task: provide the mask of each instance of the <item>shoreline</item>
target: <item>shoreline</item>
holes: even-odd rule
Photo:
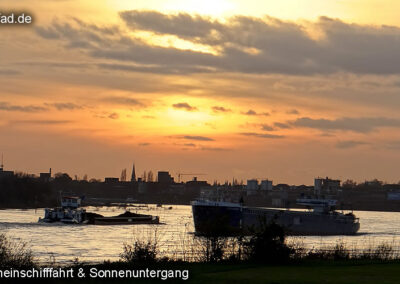
[[[160,204],[163,206],[191,206],[191,204],[186,202],[172,203],[146,203],[138,202],[136,203],[116,203],[94,204],[82,204],[81,208],[82,207],[125,207],[137,205],[156,205]],[[0,206],[0,210],[25,210],[40,209],[58,207],[54,205],[50,205],[48,206],[39,207],[29,206],[20,206],[4,207]],[[356,208],[350,209],[343,209],[345,211],[355,211],[378,212],[400,212],[400,205],[398,210],[390,209],[383,210],[367,209],[364,208],[360,209]],[[296,206],[288,208],[277,207],[269,206],[257,206],[247,205],[251,207],[270,208],[286,210],[287,209],[291,210],[292,209],[305,209],[304,207]],[[336,211],[343,211],[339,207]]]

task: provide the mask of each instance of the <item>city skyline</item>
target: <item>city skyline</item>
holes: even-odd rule
[[[400,57],[397,51],[400,46],[400,21],[395,13],[400,4],[394,1],[315,1],[241,1],[121,1],[34,1],[5,1],[0,4],[2,11],[23,11],[33,16],[33,24],[22,27],[1,27],[0,52],[0,152],[4,153],[5,169],[39,173],[51,167],[54,171],[97,178],[120,175],[122,168],[130,169],[134,159],[137,177],[145,170],[169,170],[172,175],[182,172],[208,174],[201,178],[207,181],[260,178],[292,184],[311,184],[316,176],[363,181],[375,178],[396,184],[400,179],[397,168],[400,152],[400,116],[397,109],[400,104]]]

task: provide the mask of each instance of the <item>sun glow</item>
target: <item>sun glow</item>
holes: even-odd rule
[[[172,109],[168,109],[165,116],[166,122],[178,127],[186,127],[191,128],[196,127],[196,131],[200,128],[204,127],[205,123],[206,123],[212,120],[212,116],[204,112],[194,111],[188,112],[190,111]]]
[[[220,54],[218,50],[210,46],[192,42],[185,40],[173,35],[159,35],[151,32],[143,31],[136,31],[131,34],[136,38],[139,38],[145,42],[155,46],[170,48],[172,47],[177,49],[186,50],[190,50],[192,51],[216,55]]]

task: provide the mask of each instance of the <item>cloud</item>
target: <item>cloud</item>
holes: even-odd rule
[[[214,139],[209,137],[203,136],[184,135],[180,136],[175,136],[176,138],[189,140],[204,141],[215,141]]]
[[[259,116],[257,115],[264,116],[269,116],[270,114],[266,112],[261,113],[257,113],[257,112],[251,109],[250,109],[246,112],[242,112],[242,114],[250,116]]]
[[[350,131],[363,133],[367,133],[375,130],[381,127],[389,127],[400,128],[400,119],[395,119],[383,117],[364,117],[354,118],[346,117],[334,119],[325,119],[323,118],[315,119],[307,117],[303,117],[287,123],[293,126],[298,127],[302,127],[316,129],[323,131]]]
[[[173,47],[160,47],[134,38],[126,31],[116,26],[100,26],[86,23],[77,19],[65,22],[55,21],[50,25],[36,28],[36,34],[45,39],[63,42],[65,49],[79,49],[94,58],[110,59],[116,61],[102,66],[104,68],[134,69],[133,70],[165,73],[184,74],[189,72],[231,72],[253,74],[283,74],[302,75],[329,74],[341,72],[360,74],[400,74],[400,28],[396,27],[353,24],[321,16],[317,21],[305,23],[282,20],[271,17],[263,17],[235,16],[227,19],[223,22],[206,17],[189,15],[185,13],[173,14],[165,14],[154,11],[134,11],[122,11],[119,16],[132,31],[149,31],[159,35],[172,35],[195,44],[201,44],[219,50],[219,54],[214,54],[197,51],[180,49]],[[307,33],[308,29],[318,30],[321,36],[316,38]]]
[[[383,147],[387,149],[394,150],[399,150],[400,148],[400,141],[388,141]]]
[[[108,118],[113,119],[118,119],[119,118],[119,114],[114,112],[110,114],[109,113]]]
[[[253,110],[249,109],[251,110],[249,110],[246,112],[242,112],[242,114],[251,116],[256,115],[258,114]]]
[[[63,103],[45,103],[42,105],[21,105],[11,104],[7,102],[0,102],[0,110],[7,111],[27,112],[28,113],[43,112],[48,111],[52,108],[54,108],[60,111],[67,110],[69,110],[82,109],[83,107],[76,104],[67,102]]]
[[[175,74],[188,73],[186,74],[193,73],[209,73],[213,71],[209,68],[200,66],[181,66],[178,68],[171,68],[171,66],[154,65],[154,64],[150,65],[140,64],[126,64],[104,63],[96,64],[100,69],[113,70],[128,72],[156,73],[161,74]]]
[[[60,34],[58,33],[56,29],[47,28],[41,27],[36,27],[34,31],[42,37],[46,39],[58,39],[60,38]]]
[[[28,124],[45,125],[54,125],[72,123],[73,121],[71,120],[10,120],[9,123],[12,124]]]
[[[274,139],[283,138],[286,136],[280,135],[268,134],[262,133],[246,132],[242,133],[240,133],[240,135],[252,137],[263,138]]]
[[[127,106],[132,107],[144,107],[145,105],[144,103],[134,98],[121,96],[110,96],[102,99],[102,101],[103,101],[114,104],[119,105]]]
[[[288,114],[292,114],[296,115],[299,114],[299,111],[295,109],[293,109],[286,112]]]
[[[212,109],[213,111],[218,113],[219,112],[223,112],[223,113],[227,112],[231,112],[231,109],[228,109],[224,107],[220,106],[213,106]]]
[[[140,146],[147,146],[151,145],[151,143],[145,142],[137,144]]]
[[[55,107],[56,109],[61,111],[64,110],[71,110],[82,109],[83,107],[79,105],[72,103],[54,103],[50,104],[45,104],[47,105]]]
[[[192,16],[186,13],[180,13],[176,15],[169,15],[154,11],[140,11],[135,10],[131,11],[126,11],[120,12],[120,17],[124,20],[126,24],[134,30],[143,30],[152,31],[161,34],[171,34],[181,36],[179,37],[190,39],[198,37],[207,37],[215,26],[221,24],[207,17],[203,17],[198,15]]]
[[[275,121],[274,126],[281,129],[287,129],[291,128],[291,125],[290,125],[286,123],[276,122]]]
[[[0,75],[5,76],[12,76],[21,74],[21,72],[16,70],[10,69],[0,69]]]
[[[11,104],[7,102],[0,102],[0,111],[10,111],[27,112],[32,113],[37,112],[41,112],[49,110],[45,107],[36,105],[19,105]]]
[[[178,109],[182,109],[188,111],[196,111],[197,109],[197,108],[192,106],[185,102],[181,102],[183,103],[178,103],[171,105],[175,108]]]
[[[369,143],[367,143],[362,141],[348,140],[346,141],[340,141],[336,143],[336,148],[343,149],[347,149],[356,147],[361,145],[365,145]]]
[[[262,130],[267,131],[272,131],[275,129],[269,125],[265,124],[262,124],[261,127]]]
[[[215,60],[213,66],[220,68],[235,70],[246,73],[275,73],[298,74],[330,73],[340,71],[355,73],[374,73],[378,74],[399,73],[400,69],[400,58],[397,52],[400,47],[400,29],[396,27],[349,24],[337,19],[325,17],[320,17],[317,22],[309,23],[324,36],[320,39],[315,39],[305,32],[306,28],[303,24],[269,17],[261,18],[242,16],[231,17],[224,23],[207,17],[193,16],[185,13],[173,14],[165,14],[153,11],[126,11],[119,14],[125,23],[135,31],[140,30],[150,31],[159,34],[173,35],[183,39],[211,46],[217,46],[223,49],[222,60]],[[257,53],[247,53],[249,49],[257,50]]]
[[[215,147],[200,147],[200,150],[207,151],[228,151],[233,150],[229,148]]]

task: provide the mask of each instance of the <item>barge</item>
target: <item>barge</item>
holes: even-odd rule
[[[133,213],[128,211],[116,216],[106,217],[97,213],[87,212],[86,209],[80,207],[81,205],[81,198],[72,196],[65,196],[61,198],[61,206],[53,208],[46,208],[44,218],[39,218],[39,222],[49,223],[58,222],[69,224],[82,224],[105,225],[123,225],[146,224],[159,224],[159,217],[157,216]]]
[[[241,203],[235,203],[205,200],[196,200],[191,203],[196,234],[202,235],[207,234],[229,235],[240,234],[248,235],[260,228],[263,224],[273,222],[283,227],[286,231],[288,235],[352,235],[356,234],[360,227],[359,219],[352,213],[345,214],[335,211],[336,200],[316,199],[298,199],[297,203],[310,209],[312,211],[297,211],[285,209],[254,207],[249,207],[245,206]]]

